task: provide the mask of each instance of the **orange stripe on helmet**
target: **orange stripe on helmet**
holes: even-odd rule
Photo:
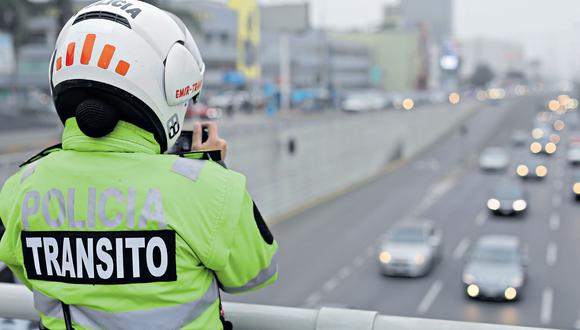
[[[124,76],[126,75],[130,67],[130,65],[128,62],[121,60],[120,60],[117,65],[115,70],[119,75]]]
[[[88,34],[85,39],[81,55],[81,64],[85,64],[84,65],[88,64],[91,58],[96,36],[95,34]]]
[[[75,43],[73,42],[71,43],[69,43],[67,47],[66,58],[66,66],[70,66],[74,63],[74,59]]]
[[[58,57],[56,61],[56,69],[57,71],[61,69],[62,67],[62,57]]]
[[[110,44],[106,44],[103,49],[98,62],[98,67],[102,68],[103,69],[107,69],[109,66],[112,58],[114,54],[116,48]]]

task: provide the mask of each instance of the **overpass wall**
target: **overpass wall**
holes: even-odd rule
[[[388,165],[398,160],[406,160],[416,155],[446,134],[457,128],[475,109],[475,103],[465,103],[458,106],[443,105],[419,107],[411,111],[393,110],[372,113],[315,115],[307,121],[300,119],[273,120],[240,127],[225,125],[220,132],[228,141],[230,148],[227,163],[230,168],[243,173],[247,176],[249,189],[265,217],[274,221],[363,181],[372,178],[386,169]]]

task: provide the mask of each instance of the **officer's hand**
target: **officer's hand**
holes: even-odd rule
[[[195,122],[194,125],[192,145],[192,151],[210,151],[219,150],[221,153],[221,160],[225,161],[226,156],[227,152],[227,142],[223,139],[218,136],[218,128],[216,122]],[[202,143],[202,128],[207,128],[208,132],[208,140]]]

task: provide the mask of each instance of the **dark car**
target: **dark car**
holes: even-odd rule
[[[490,193],[489,199],[487,201],[487,207],[493,214],[510,215],[515,215],[524,212],[528,206],[526,191],[522,185],[516,182],[502,182],[493,189]]]
[[[532,156],[525,159],[521,162],[516,163],[516,174],[520,177],[524,179],[531,178],[542,179],[548,175],[548,169],[545,164],[545,160],[540,157]]]

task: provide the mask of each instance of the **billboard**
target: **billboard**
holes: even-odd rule
[[[228,6],[237,12],[238,16],[237,56],[237,70],[243,74],[247,79],[252,80],[260,78],[260,68],[258,59],[258,55],[260,38],[260,23],[259,8],[257,0],[229,0]]]

